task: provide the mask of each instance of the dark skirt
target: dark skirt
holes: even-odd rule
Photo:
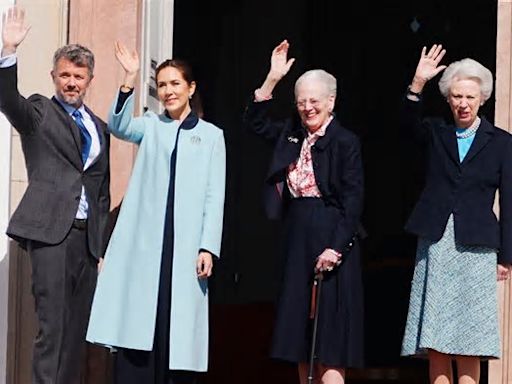
[[[286,256],[283,280],[276,312],[276,318],[271,353],[271,357],[297,363],[309,361],[312,330],[312,322],[309,318],[312,286],[316,259],[322,252],[332,244],[331,238],[341,216],[338,208],[326,206],[322,199],[314,198],[300,198],[291,200],[286,219],[285,257]],[[343,264],[330,272],[325,272],[319,306],[319,320],[317,332],[316,357],[319,363],[335,367],[361,367],[363,363],[363,296],[359,245],[356,239],[355,244],[349,253],[343,255]]]

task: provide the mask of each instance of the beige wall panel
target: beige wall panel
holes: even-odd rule
[[[20,135],[13,135],[11,139],[11,158],[16,160],[11,162],[11,181],[23,182],[27,182],[27,173],[24,159],[21,144]]]
[[[511,126],[511,111],[510,102],[512,74],[512,57],[511,53],[512,41],[512,2],[500,1],[498,7],[498,20],[497,43],[496,66],[496,87],[495,94],[496,98],[495,113],[495,121],[497,125],[509,131]]]
[[[512,0],[499,0],[497,18],[498,22],[497,39],[496,70],[496,88],[495,123],[500,127],[511,132],[512,122],[511,98],[512,84]],[[502,345],[502,359],[489,362],[489,384],[508,384],[512,383],[512,318],[511,313],[512,287],[510,279],[507,282],[498,284],[498,294],[500,306],[500,318]]]
[[[67,13],[67,1],[63,0],[18,0],[17,3],[23,6],[26,10],[26,16],[31,29],[26,39],[20,46],[18,50],[19,64],[19,87],[22,94],[27,95],[37,92],[49,96],[53,95],[53,86],[50,75],[53,54],[58,47],[65,44],[67,32],[67,21],[65,16]]]
[[[27,183],[23,181],[11,181],[11,194],[10,198],[11,202],[11,212],[13,212],[16,208],[21,200],[22,197],[26,189],[27,185]]]
[[[131,48],[139,47],[139,24],[142,2],[135,0],[73,0],[70,9],[70,42],[76,42],[86,45],[95,53],[96,61],[95,78],[87,98],[88,105],[103,119],[107,119],[107,115],[117,91],[123,79],[124,72],[117,62],[114,55],[114,42],[118,40],[122,41]],[[136,148],[131,144],[120,141],[111,137],[111,183],[112,209],[120,204],[130,176]]]

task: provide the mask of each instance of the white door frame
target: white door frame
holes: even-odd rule
[[[158,113],[162,112],[161,104],[156,97],[155,74],[156,66],[164,60],[172,58],[173,44],[173,34],[174,0],[144,0],[142,23],[142,46],[139,52],[142,52],[141,59],[142,64],[141,77],[142,91],[139,105]]]

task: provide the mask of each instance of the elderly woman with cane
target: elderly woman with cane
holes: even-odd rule
[[[274,154],[265,183],[266,191],[265,199],[267,214],[274,218],[284,212],[286,230],[285,249],[286,264],[277,308],[271,354],[273,358],[297,363],[301,383],[306,383],[313,325],[309,318],[312,286],[316,270],[323,275],[322,291],[318,304],[318,323],[316,337],[315,376],[320,378],[322,383],[345,383],[345,368],[361,366],[363,358],[363,299],[358,240],[354,238],[359,224],[363,201],[363,172],[359,140],[354,134],[340,125],[333,113],[336,96],[336,78],[321,69],[306,71],[295,83],[296,115],[284,121],[270,119],[268,111],[272,103],[272,93],[276,85],[288,72],[294,61],[288,58],[289,43],[285,40],[272,51],[270,70],[263,84],[255,92],[245,114],[245,121],[252,131],[274,144]]]
[[[507,280],[512,262],[512,136],[478,115],[479,109],[491,95],[493,87],[492,72],[474,60],[466,58],[446,66],[440,64],[446,52],[441,45],[435,45],[429,50],[423,48],[414,77],[404,99],[403,127],[405,135],[411,135],[428,147],[429,159],[424,190],[406,226],[408,231],[418,236],[416,263],[412,285],[408,317],[402,349],[402,356],[428,356],[430,367],[430,382],[436,384],[453,383],[452,360],[456,361],[459,384],[479,383],[480,360],[500,357],[497,294],[497,280]],[[427,82],[444,70],[438,86],[451,110],[454,119],[448,123],[441,119],[422,118],[422,91]],[[496,191],[499,190],[499,221],[493,210]]]

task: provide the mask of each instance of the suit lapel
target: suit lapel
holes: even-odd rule
[[[302,144],[306,137],[304,129],[300,128],[301,129],[296,129],[291,131],[286,137],[286,148],[285,152],[287,155],[285,158],[286,166],[290,165],[293,162],[297,159],[300,153],[302,146]]]
[[[303,128],[299,126],[299,128],[293,128],[285,131],[276,148],[270,168],[267,174],[267,181],[275,182],[284,180],[283,176],[286,172],[287,167],[296,160],[299,156],[303,141],[305,137],[305,133]]]
[[[91,164],[88,169],[92,167],[101,157],[105,153],[106,149],[107,141],[105,135],[105,123],[102,122],[89,108],[85,106],[85,108],[87,112],[91,117],[95,125],[97,133],[99,138],[100,144],[100,151],[98,155]]]
[[[470,147],[470,148],[462,163],[462,166],[466,164],[478,154],[486,145],[490,140],[494,132],[493,126],[484,118],[481,118],[480,126],[476,132],[474,140]]]
[[[314,146],[320,150],[324,150],[328,145],[337,130],[341,129],[341,127],[337,121],[335,117],[331,120],[331,121],[326,128],[325,134],[323,136],[319,137]]]
[[[457,139],[456,136],[455,127],[450,125],[443,125],[441,132],[441,140],[450,158],[458,165],[460,165],[460,161],[458,151]]]

